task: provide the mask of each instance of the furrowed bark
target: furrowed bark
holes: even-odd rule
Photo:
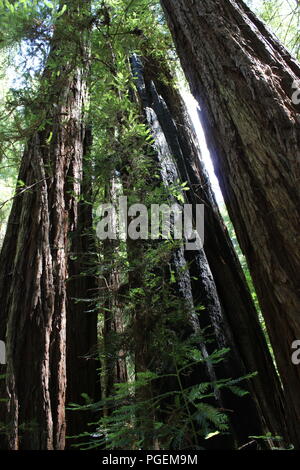
[[[98,316],[97,297],[98,291],[97,268],[98,263],[96,241],[93,226],[92,201],[92,187],[89,169],[89,154],[92,143],[91,129],[86,127],[83,152],[87,160],[84,164],[81,193],[82,198],[78,205],[78,218],[77,229],[70,234],[71,244],[68,264],[69,268],[69,279],[67,283],[67,396],[66,400],[67,404],[71,403],[86,404],[82,397],[83,393],[92,401],[100,400],[100,375],[98,370],[100,366],[98,350],[97,326]],[[88,431],[88,424],[94,420],[94,415],[88,411],[67,411],[67,435],[72,437]],[[72,446],[72,439],[66,443]],[[74,443],[78,444],[78,437]]]
[[[267,429],[274,435],[280,434],[288,441],[283,395],[280,382],[273,364],[243,272],[228,233],[218,209],[205,168],[201,159],[201,154],[187,110],[180,93],[172,83],[173,78],[166,65],[157,62],[152,58],[145,61],[145,76],[148,81],[153,81],[168,110],[173,122],[169,128],[168,141],[172,149],[182,181],[187,181],[190,189],[186,194],[189,203],[194,205],[199,204],[205,204],[205,230],[204,249],[218,292],[220,300],[239,354],[247,372],[257,371],[258,375],[252,379],[253,388],[252,392],[255,396]],[[197,271],[196,261],[191,259],[191,269]],[[164,76],[165,80],[158,80]]]
[[[300,68],[290,55],[241,1],[223,0],[215,1],[207,0],[197,3],[192,0],[161,0],[175,42],[180,59],[194,95],[201,107],[201,117],[209,147],[228,211],[235,228],[240,245],[247,259],[269,333],[284,388],[291,441],[299,448],[300,436],[298,423],[300,418],[300,398],[298,392],[300,380],[300,369],[291,362],[291,344],[300,337],[300,298],[299,293],[300,277],[299,149],[300,139],[299,106],[292,101],[294,80],[300,78]]]
[[[189,202],[195,207],[196,203],[206,202],[206,211],[216,211],[217,221],[222,228],[221,219],[212,196],[209,182],[205,179],[207,186],[202,185],[202,179],[206,176],[200,162],[201,155],[196,145],[193,130],[180,95],[172,83],[170,72],[153,58],[144,58],[144,68],[138,58],[132,56],[132,61],[142,108],[154,138],[154,146],[159,156],[159,165],[163,168],[162,177],[165,185],[174,183],[180,176],[182,181],[192,182]],[[185,329],[188,334],[208,328],[213,339],[212,343],[204,346],[205,354],[228,347],[231,349],[230,354],[218,365],[206,372],[198,370],[189,379],[191,385],[206,380],[208,371],[210,381],[227,377],[239,378],[254,370],[247,370],[243,356],[244,351],[239,349],[231,323],[232,319],[227,316],[227,304],[223,305],[223,298],[220,296],[209,266],[205,251],[201,250],[178,250],[174,257],[174,270],[178,278],[177,295],[185,299],[186,317]],[[244,387],[251,392],[251,396],[240,398],[224,391],[219,394],[219,406],[233,410],[229,414],[238,445],[244,445],[250,434],[264,433],[268,430],[261,416],[261,411],[251,383],[243,383]],[[249,304],[257,327],[256,334],[262,345],[264,354],[270,358],[250,295],[242,275],[238,269]],[[204,444],[224,448],[233,444],[224,440],[217,442]],[[222,247],[218,248],[214,256],[216,264],[223,262],[220,254]],[[205,311],[198,316],[195,312],[195,308],[200,305],[205,306]],[[279,382],[273,369],[274,383],[278,388],[280,405],[280,393]],[[247,305],[240,296],[240,303],[245,311]],[[233,256],[234,268],[240,268],[237,260]],[[232,303],[230,306],[235,314],[238,307]],[[223,241],[230,243],[226,237],[226,233],[223,229]],[[195,170],[200,167],[200,176]],[[190,175],[186,172],[189,167]],[[188,269],[181,270],[188,265]]]
[[[105,367],[104,380],[105,386],[101,396],[106,398],[113,396],[115,384],[127,382],[128,378],[126,360],[126,354],[123,348],[123,341],[122,336],[125,329],[125,322],[123,310],[126,301],[121,294],[121,270],[118,264],[116,253],[120,250],[120,244],[118,240],[110,240],[108,239],[103,241],[103,264],[105,268],[103,275],[104,281],[102,286],[103,292],[103,341],[104,369]],[[106,190],[109,202],[117,204],[117,187],[118,181],[115,175],[109,179],[108,187]],[[113,219],[113,224],[117,225],[117,220]],[[113,408],[108,411],[112,412]]]
[[[23,155],[19,177],[27,187],[26,191],[17,190],[0,259],[0,273],[1,337],[6,341],[7,355],[7,365],[1,367],[1,373],[6,374],[6,379],[1,381],[1,398],[8,400],[1,403],[0,420],[5,423],[6,433],[2,440],[4,449],[63,449],[65,444],[66,353],[66,281],[68,277],[68,233],[77,227],[77,199],[80,193],[84,130],[82,125],[83,107],[86,96],[86,78],[84,70],[87,66],[86,33],[79,34],[76,25],[79,3],[71,0],[66,2],[68,9],[57,23],[52,42],[48,63],[56,64],[56,70],[47,67],[42,80],[40,100],[47,103],[43,114],[45,125],[44,130],[37,130],[29,140]]]

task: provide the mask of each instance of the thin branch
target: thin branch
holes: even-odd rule
[[[2,210],[2,209],[6,204],[15,199],[19,196],[23,194],[25,192],[31,189],[42,182],[50,178],[51,177],[46,177],[48,178],[43,178],[35,183],[29,186],[27,186],[19,192],[13,196],[2,203],[0,205],[0,210]]]

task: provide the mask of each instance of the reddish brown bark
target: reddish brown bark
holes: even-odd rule
[[[80,184],[84,133],[82,124],[83,106],[86,96],[84,43],[78,44],[76,32],[72,36],[72,20],[77,17],[76,9],[78,2],[69,0],[67,12],[57,24],[48,61],[54,61],[61,73],[57,74],[47,67],[41,83],[40,102],[46,104],[43,113],[45,125],[44,130],[37,130],[29,140],[23,155],[19,177],[29,189],[18,193],[14,201],[0,258],[0,272],[1,338],[5,339],[7,351],[7,365],[0,368],[6,375],[6,380],[2,381],[1,398],[7,399],[6,404],[2,403],[0,419],[6,426],[7,434],[3,439],[3,447],[11,449],[63,449],[65,444],[66,351],[66,281],[68,277],[68,233],[76,228],[77,220],[77,198],[80,192]]]
[[[99,370],[100,364],[97,344],[98,298],[98,284],[97,273],[98,263],[96,242],[93,227],[92,200],[92,188],[89,164],[89,153],[92,141],[91,136],[91,131],[88,127],[85,132],[84,147],[84,155],[87,159],[87,168],[83,172],[83,176],[81,192],[81,200],[78,205],[78,223],[75,231],[70,234],[69,278],[67,285],[67,393],[66,403],[87,404],[81,395],[84,394],[92,401],[100,400],[100,375]],[[76,436],[89,430],[88,423],[93,421],[94,415],[86,411],[75,411],[67,410],[67,435],[71,437]],[[66,444],[72,446],[74,439],[69,439]],[[79,440],[75,440],[77,445]]]
[[[163,5],[183,67],[194,95],[201,107],[201,116],[207,140],[221,188],[242,249],[246,256],[266,322],[284,387],[289,416],[288,421],[293,443],[299,447],[300,398],[298,391],[300,380],[300,369],[291,363],[291,343],[300,337],[300,298],[299,294],[300,274],[299,151],[300,135],[299,106],[292,102],[294,80],[300,78],[300,68],[288,53],[241,1],[222,0],[216,1],[206,0],[199,2],[191,0],[161,0]]]

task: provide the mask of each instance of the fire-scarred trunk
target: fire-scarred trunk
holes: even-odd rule
[[[250,383],[243,385],[252,392],[247,398],[241,398],[222,392],[219,397],[221,406],[231,410],[230,416],[233,428],[238,444],[245,444],[251,434],[270,432],[280,433],[286,437],[285,421],[282,412],[282,399],[280,387],[255,310],[246,283],[217,209],[205,171],[200,160],[201,154],[196,144],[194,132],[180,94],[172,82],[172,77],[166,65],[149,56],[143,59],[144,67],[137,57],[133,56],[131,60],[141,104],[152,133],[164,184],[168,186],[180,179],[188,182],[191,189],[185,194],[195,210],[197,203],[205,203],[205,213],[208,213],[208,225],[205,221],[205,238],[210,240],[209,260],[206,254],[206,241],[203,249],[179,250],[174,254],[173,268],[178,280],[176,296],[185,298],[186,319],[185,324],[186,333],[209,328],[213,339],[205,348],[209,354],[214,350],[229,347],[231,351],[227,358],[208,372],[211,380],[229,377],[237,378],[258,370],[261,374],[254,386]],[[241,322],[251,325],[251,340],[258,345],[255,349],[260,358],[253,362],[253,345],[249,351],[241,342],[238,333],[241,329]],[[262,388],[266,372],[272,385],[272,391],[276,390],[275,397],[269,408],[265,402],[271,388]],[[202,381],[206,373],[198,370],[190,379],[189,385]],[[224,293],[226,282],[231,286],[234,296],[231,302]],[[205,309],[199,316],[195,315],[195,308],[201,304]],[[223,447],[231,443],[222,441],[213,445]],[[214,275],[218,281],[222,282],[223,289],[218,290]],[[279,420],[273,419],[273,413],[279,414]],[[229,265],[223,269],[224,257]],[[270,370],[266,371],[265,364],[269,361]],[[145,307],[141,321],[145,322]],[[213,274],[208,262],[212,262]],[[239,287],[235,287],[234,281],[238,281]],[[146,336],[150,328],[145,329]]]

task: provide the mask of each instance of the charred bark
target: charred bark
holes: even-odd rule
[[[246,437],[250,427],[260,426],[274,434],[279,434],[288,440],[283,405],[282,390],[262,331],[258,319],[242,270],[231,243],[229,236],[220,216],[201,158],[201,154],[197,145],[194,132],[184,104],[179,92],[172,84],[172,77],[166,65],[157,62],[152,58],[143,60],[145,64],[144,73],[145,82],[139,85],[143,106],[153,106],[177,166],[182,181],[187,181],[191,189],[186,194],[189,204],[205,203],[205,241],[203,254],[186,251],[185,257],[190,267],[190,271],[194,305],[204,304],[210,314],[203,317],[209,322],[201,327],[213,324],[218,337],[218,347],[231,346],[231,353],[223,368],[218,374],[233,376],[243,375],[247,372],[258,371],[258,376],[247,385],[252,396],[251,400],[240,400],[236,397],[226,396],[228,408],[236,409],[233,420],[239,436]],[[248,431],[240,425],[244,413],[251,411],[248,415]],[[257,425],[261,416],[263,422]],[[208,261],[209,268],[204,268]],[[198,281],[193,280],[197,276]]]

